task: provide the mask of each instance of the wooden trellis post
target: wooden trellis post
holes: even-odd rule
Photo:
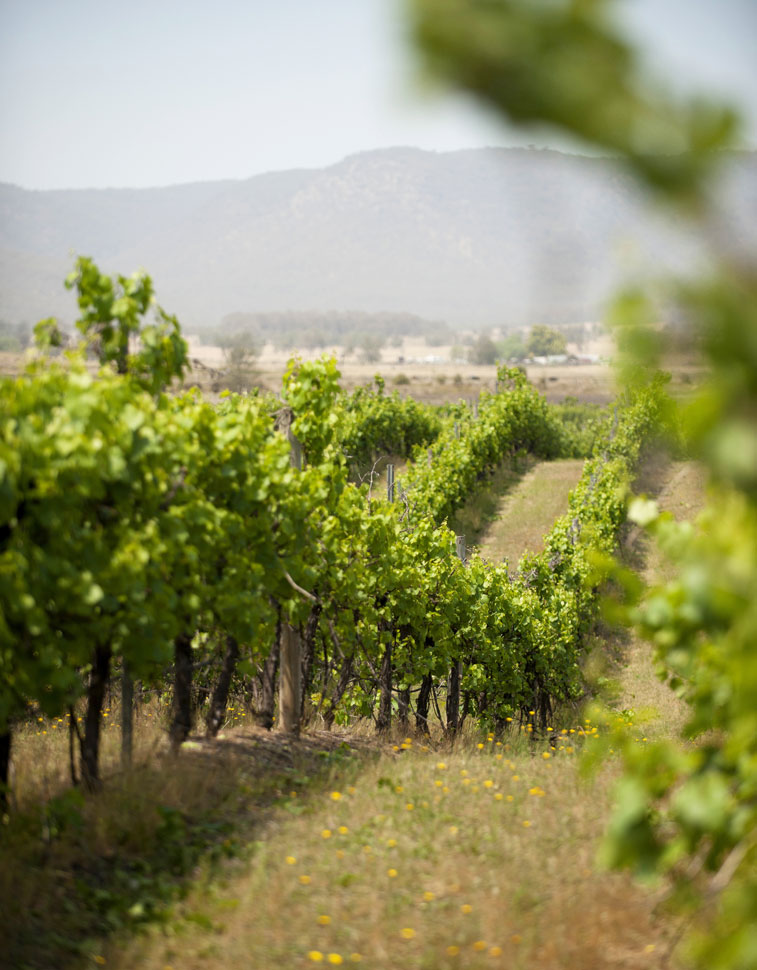
[[[279,729],[284,733],[295,735],[299,733],[300,721],[300,707],[302,651],[299,630],[284,618],[281,625],[279,682]],[[290,407],[283,407],[276,416],[275,429],[286,435],[290,443],[290,462],[293,468],[300,470],[302,466],[302,447],[290,428],[295,415]]]
[[[299,733],[300,717],[301,642],[298,629],[285,620],[281,626],[279,698],[279,728],[283,733],[295,735]]]
[[[464,565],[466,561],[466,537],[463,535],[455,537],[456,545],[456,555]]]
[[[121,686],[121,727],[122,731],[121,744],[121,763],[122,769],[130,768],[132,761],[133,737],[133,720],[134,684],[129,671],[126,659],[122,657]]]
[[[447,684],[446,715],[446,730],[449,737],[454,738],[458,730],[460,710],[460,690],[462,675],[462,660],[458,658],[451,666]],[[464,566],[466,559],[466,539],[464,535],[456,537],[456,554]]]

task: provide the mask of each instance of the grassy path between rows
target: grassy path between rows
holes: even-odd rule
[[[679,926],[659,908],[660,894],[639,888],[626,875],[602,872],[595,863],[598,843],[610,810],[617,768],[610,760],[590,783],[579,772],[580,751],[596,742],[597,727],[568,713],[552,726],[553,745],[520,724],[502,741],[470,731],[451,751],[441,738],[400,738],[379,749],[363,741],[361,755],[329,742],[332,751],[319,755],[317,734],[290,745],[239,726],[211,747],[197,742],[181,755],[171,783],[153,771],[151,796],[132,783],[126,791],[137,823],[152,799],[192,800],[202,790],[224,789],[218,804],[236,820],[236,831],[217,843],[223,862],[200,861],[186,884],[185,898],[137,932],[115,926],[110,938],[91,943],[65,966],[152,970],[256,970],[358,965],[383,970],[428,970],[504,968],[577,970],[674,967],[670,957]],[[580,462],[536,466],[509,494],[502,519],[488,529],[482,543],[484,554],[516,560],[524,548],[533,548],[565,506],[568,491],[580,473]],[[653,676],[647,645],[631,641],[614,643],[618,709],[656,707],[666,718],[644,725],[644,733],[670,729],[681,715],[672,698]],[[701,501],[702,482],[690,465],[657,466],[643,487],[661,493],[661,505],[689,518]],[[643,537],[631,535],[629,551],[651,579],[664,573],[661,564],[643,547]],[[164,832],[177,852],[189,835],[181,810]],[[108,832],[102,831],[99,851],[117,855],[122,851]],[[515,524],[522,529],[521,548],[500,553],[500,538],[515,544]],[[311,745],[310,758],[301,756],[302,745]],[[239,812],[247,812],[247,825],[239,825]]]
[[[514,570],[523,552],[541,552],[544,535],[549,532],[555,520],[566,511],[569,493],[577,484],[582,474],[584,463],[583,459],[564,459],[535,464],[516,485],[499,499],[495,516],[477,542],[481,556],[493,562],[508,561]]]

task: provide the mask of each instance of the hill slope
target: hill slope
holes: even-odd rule
[[[526,149],[488,149],[443,153],[398,148],[358,154],[328,168],[264,174],[248,179],[140,190],[31,191],[0,184],[0,317],[13,321],[55,314],[72,320],[75,306],[60,284],[78,252],[92,256],[107,272],[130,272],[144,266],[153,276],[161,302],[189,327],[214,326],[227,313],[283,309],[345,309],[406,311],[460,325],[504,325],[540,320],[562,321],[591,318],[624,271],[693,264],[698,250],[672,221],[651,215],[631,181],[608,160]],[[728,220],[736,236],[744,236],[757,211],[757,155],[742,155],[733,161],[728,196],[737,219]]]

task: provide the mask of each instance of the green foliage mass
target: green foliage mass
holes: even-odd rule
[[[526,346],[529,353],[533,356],[542,356],[557,355],[565,353],[566,347],[566,339],[562,333],[543,325],[536,325],[531,328]]]
[[[34,362],[20,378],[2,382],[3,420],[0,453],[0,731],[22,717],[30,704],[52,717],[90,691],[85,743],[100,718],[89,672],[125,662],[132,676],[160,681],[179,638],[191,636],[196,658],[230,640],[241,646],[240,674],[253,673],[268,657],[279,618],[313,629],[312,667],[321,671],[320,706],[328,714],[371,713],[382,688],[376,671],[390,652],[394,687],[445,676],[452,665],[463,662],[463,685],[476,712],[497,722],[509,711],[575,693],[587,602],[580,592],[578,566],[558,588],[534,577],[554,573],[557,562],[529,566],[522,579],[511,583],[505,567],[493,570],[476,559],[467,569],[454,555],[454,537],[444,525],[480,476],[508,455],[525,448],[546,456],[560,454],[565,436],[553,413],[520,371],[499,371],[500,393],[481,395],[477,418],[462,405],[443,423],[434,411],[384,396],[382,387],[341,400],[335,361],[290,362],[281,391],[291,433],[305,455],[302,469],[290,463],[290,440],[275,430],[270,399],[229,394],[215,407],[197,395],[153,393],[157,377],[145,379],[144,363],[133,354],[114,372],[110,350],[99,375],[91,376],[75,353],[67,363]],[[401,484],[401,503],[372,503],[367,486],[349,485],[345,445],[360,427],[367,450],[397,432],[405,419],[403,447],[436,434],[433,461],[422,451]],[[605,548],[622,518],[623,498],[616,458],[598,468],[577,520],[590,514],[583,539],[575,532],[560,554],[572,561],[588,536]],[[80,282],[82,306],[92,308],[102,293],[105,316],[112,314],[111,289],[92,266]],[[85,333],[106,331],[92,314]],[[637,448],[645,428],[637,427],[630,439]],[[142,294],[151,292],[148,278],[141,278]],[[161,374],[171,374],[171,352]]]
[[[340,417],[338,434],[345,455],[349,461],[360,467],[368,465],[381,455],[409,456],[416,446],[424,447],[436,439],[442,428],[442,417],[437,409],[419,402],[412,398],[402,398],[395,392],[390,395],[384,394],[384,381],[377,376],[374,387],[357,388],[343,403],[343,413]]]

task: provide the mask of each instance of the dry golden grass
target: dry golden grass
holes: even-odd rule
[[[156,919],[196,881],[215,871],[222,860],[244,854],[243,846],[260,837],[277,803],[296,787],[302,791],[320,790],[335,769],[348,770],[343,735],[318,733],[294,742],[254,727],[243,711],[231,709],[228,727],[214,742],[194,737],[175,758],[167,746],[163,712],[153,705],[136,720],[134,768],[125,772],[120,769],[120,730],[117,724],[105,728],[102,755],[103,791],[83,798],[70,788],[66,719],[38,722],[19,729],[14,740],[15,781],[14,810],[5,818],[0,843],[0,967],[63,968],[88,966],[99,945],[94,941],[117,928],[131,925],[143,910],[147,919]],[[109,709],[107,721],[117,721],[115,709]]]
[[[576,485],[582,473],[584,463],[582,459],[564,459],[536,464],[515,487],[512,491],[502,496],[497,509],[495,519],[480,539],[480,551],[482,556],[492,562],[500,562],[506,558],[513,569],[524,551],[538,552],[542,549],[544,536],[550,529],[556,518],[566,512],[569,493]]]
[[[610,768],[588,789],[576,772],[575,735],[566,735],[573,745],[550,746],[515,737],[501,745],[489,739],[440,753],[416,742],[366,768],[352,786],[343,786],[299,806],[294,798],[268,831],[265,842],[257,845],[248,871],[190,895],[166,930],[101,953],[109,967],[196,968],[300,967],[360,963],[378,970],[499,967],[592,968],[655,968],[665,966],[674,926],[654,916],[655,897],[636,888],[623,876],[598,872],[592,861],[609,806],[608,783],[613,773]]]

